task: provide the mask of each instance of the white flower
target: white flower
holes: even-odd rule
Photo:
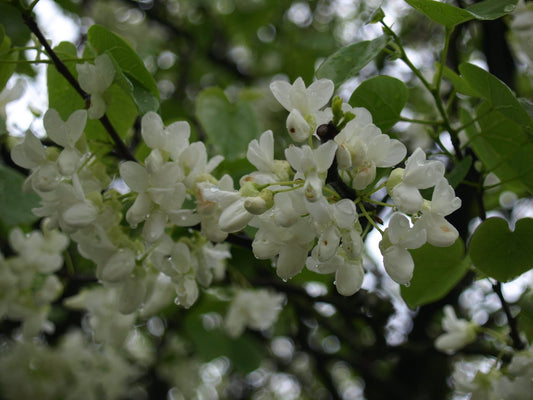
[[[285,280],[289,279],[301,271],[305,264],[310,246],[315,237],[315,232],[307,218],[301,218],[293,224],[287,227],[283,227],[277,224],[273,217],[274,210],[262,215],[252,221],[254,226],[259,228],[254,238],[252,245],[254,255],[259,259],[266,259],[273,258],[279,254],[276,263],[277,272],[278,276]]]
[[[7,104],[18,99],[23,95],[25,88],[25,82],[21,79],[17,79],[15,83],[12,87],[8,88],[4,88],[0,93],[0,118],[6,121],[7,117],[5,108]]]
[[[255,166],[258,170],[242,177],[240,181],[241,186],[246,182],[252,181],[260,185],[277,182],[278,180],[285,181],[289,179],[290,166],[285,160],[274,160],[274,139],[272,131],[268,130],[260,136],[259,140],[255,139],[248,144],[247,157],[251,164]]]
[[[387,134],[382,134],[380,129],[372,123],[372,118],[370,113],[365,108],[355,108],[351,111],[356,115],[334,139],[339,145],[337,152],[337,156],[339,163],[339,168],[344,169],[353,169],[355,174],[351,185],[358,190],[366,188],[376,178],[376,167],[384,168],[393,166],[402,161],[406,154],[406,149],[404,145],[396,139],[391,139]]]
[[[391,216],[388,226],[379,245],[382,254],[385,269],[391,278],[398,283],[408,285],[413,275],[414,263],[411,255],[407,249],[415,249],[421,247],[426,241],[426,232],[421,226],[417,225],[411,227],[408,218],[401,214],[396,213]]]
[[[312,133],[312,128],[302,115],[299,110],[293,109],[289,114],[286,121],[286,127],[291,137],[294,141],[299,143],[307,140]]]
[[[65,235],[56,230],[50,231],[45,229],[42,231],[34,231],[28,234],[24,234],[20,228],[14,228],[9,234],[9,242],[11,246],[25,261],[29,265],[33,265],[38,272],[46,274],[54,272],[60,269],[63,264],[62,252],[68,247],[69,239]]]
[[[104,115],[107,106],[103,96],[104,92],[110,87],[113,82],[115,74],[115,68],[112,61],[107,54],[103,54],[95,58],[95,64],[86,63],[76,66],[78,74],[78,80],[80,85],[84,91],[91,95],[91,103],[88,112],[89,117],[92,119],[99,119]]]
[[[297,78],[293,84],[283,81],[275,81],[270,84],[270,88],[274,96],[285,109],[290,112],[294,109],[298,110],[304,117],[317,111],[328,103],[334,91],[334,84],[331,80],[325,79],[321,79],[314,82],[307,88],[306,88],[302,78]]]
[[[239,337],[246,327],[257,330],[264,330],[270,328],[277,319],[285,298],[284,294],[274,293],[261,289],[263,290],[240,290],[231,303],[225,319],[225,328],[229,335],[233,337]]]
[[[311,135],[316,127],[316,118],[315,114],[321,108],[326,105],[333,93],[334,89],[334,83],[327,79],[321,79],[314,82],[307,88],[306,88],[302,78],[297,78],[293,84],[283,81],[276,81],[271,83],[270,87],[273,94],[279,102],[289,113],[286,124],[289,133],[292,139],[297,142],[303,142]]]
[[[434,246],[443,247],[451,246],[457,239],[459,235],[455,227],[443,217],[450,214],[461,207],[461,201],[455,194],[453,188],[449,185],[447,180],[444,177],[439,180],[434,189],[432,199],[428,206],[424,206],[422,212],[422,217],[415,223],[420,225],[427,231],[427,241]]]
[[[326,172],[331,165],[335,156],[337,145],[334,141],[329,141],[313,150],[307,145],[300,147],[292,145],[285,151],[286,159],[297,172],[295,179],[301,178],[305,178],[304,193],[307,200],[311,202],[317,201],[322,195],[322,189]]]
[[[421,210],[423,205],[423,198],[418,189],[425,189],[434,186],[444,176],[445,168],[443,163],[437,160],[426,160],[426,155],[422,149],[417,148],[407,160],[405,170],[403,174],[402,181],[392,188],[389,193],[398,209],[402,212],[409,214],[413,214]]]
[[[444,313],[445,315],[442,321],[442,325],[445,332],[435,340],[435,347],[439,350],[445,352],[454,352],[475,341],[477,337],[477,329],[478,327],[476,323],[462,319],[458,319],[453,309],[450,305],[444,306]]]
[[[27,132],[22,143],[15,145],[11,151],[11,157],[16,164],[24,168],[33,170],[47,162],[46,150],[39,139],[31,132]]]
[[[180,153],[189,146],[190,128],[189,124],[184,121],[177,121],[165,127],[161,118],[157,113],[151,111],[144,115],[141,122],[141,133],[146,145],[152,149],[156,149],[168,152],[174,161],[178,161]]]
[[[145,220],[145,239],[152,242],[159,238],[165,227],[169,216],[179,212],[185,199],[186,189],[182,182],[184,173],[177,162],[164,162],[160,151],[157,149],[152,151],[145,161],[146,167],[132,161],[127,161],[121,164],[119,168],[122,179],[132,190],[138,193],[137,198],[126,214],[126,218],[130,226],[134,227],[139,223]],[[193,224],[198,221],[185,219],[184,224],[188,222]]]

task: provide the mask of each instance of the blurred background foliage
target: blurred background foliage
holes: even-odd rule
[[[384,399],[436,400],[450,398],[449,378],[452,358],[436,351],[432,343],[439,330],[442,304],[458,304],[461,291],[473,281],[469,273],[447,297],[414,312],[406,307],[368,256],[366,279],[373,292],[363,290],[349,299],[338,296],[332,286],[331,277],[304,272],[287,284],[279,281],[268,264],[254,259],[251,253],[235,245],[226,281],[238,281],[242,277],[256,286],[274,287],[287,293],[288,302],[273,330],[264,334],[248,332],[238,339],[230,339],[220,325],[228,303],[223,286],[207,291],[196,305],[187,311],[172,305],[157,318],[138,326],[137,353],[129,356],[143,367],[143,376],[133,398],[163,399],[355,399]],[[53,2],[79,29],[75,43],[81,56],[89,26],[100,24],[128,40],[156,80],[161,96],[160,113],[167,124],[177,120],[190,121],[195,139],[205,140],[213,154],[223,150],[226,160],[218,170],[238,179],[250,166],[243,157],[249,140],[267,129],[274,130],[278,154],[289,142],[285,127],[286,114],[269,93],[268,84],[276,77],[293,81],[300,75],[308,85],[321,61],[346,44],[372,39],[381,33],[379,26],[366,24],[377,7],[381,6],[393,28],[403,40],[409,55],[423,72],[432,71],[443,42],[444,29],[410,8],[402,1],[299,0],[60,0]],[[480,63],[514,89],[519,97],[531,97],[533,90],[526,70],[504,19],[484,23],[472,21],[459,27],[453,37],[447,65],[453,70],[463,61]],[[402,115],[410,117],[438,118],[433,103],[408,68],[384,53],[338,90],[347,100],[355,88],[367,78],[383,73],[400,79],[409,86],[409,99]],[[25,47],[32,39],[17,10],[0,2],[0,21],[14,46]],[[398,123],[389,134],[400,136],[413,148],[420,146],[431,150],[433,133],[407,123]],[[74,295],[93,277],[92,266],[70,249],[78,280],[71,279],[62,298]],[[48,340],[51,344],[72,326],[82,322],[83,314],[61,309],[59,300],[53,317],[57,330]],[[463,195],[464,209],[452,222],[466,239],[475,204]],[[138,120],[127,139],[140,159],[148,152],[140,142]],[[29,79],[37,77],[37,69],[25,63],[17,64],[16,73]],[[2,218],[2,252],[9,253],[5,240],[11,222]],[[225,132],[217,132],[216,120],[205,118],[205,109],[214,112]],[[0,327],[4,335],[15,329],[12,323],[2,320]],[[12,167],[4,140],[1,153],[5,164]],[[487,290],[477,288],[474,294],[485,297]],[[464,8],[472,2],[459,0],[455,4]],[[245,135],[233,137],[231,127]],[[525,326],[533,325],[533,320],[524,320]],[[241,115],[254,116],[243,122]],[[29,228],[33,220],[22,222]]]

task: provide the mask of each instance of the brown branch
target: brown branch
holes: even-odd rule
[[[38,26],[32,14],[26,11],[22,11],[22,17],[25,23],[33,34],[37,37],[42,46],[45,48],[46,52],[53,62],[54,65],[57,70],[68,82],[84,100],[86,109],[90,106],[91,96],[81,88],[77,80],[62,61],[53,50]],[[102,124],[115,144],[115,150],[118,156],[126,160],[137,161],[136,159],[126,146],[109,120],[106,114],[105,114],[99,119]]]
[[[510,330],[509,335],[511,338],[513,343],[513,347],[517,350],[521,350],[525,348],[525,344],[520,337],[520,334],[518,328],[517,319],[513,316],[509,305],[505,299],[502,292],[501,287],[501,283],[499,281],[492,285],[492,288],[499,298],[502,305],[502,308],[507,318]]]

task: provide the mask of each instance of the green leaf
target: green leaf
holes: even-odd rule
[[[26,177],[17,171],[0,164],[0,219],[7,225],[13,226],[23,224],[31,224],[39,219],[30,211],[39,205],[39,197],[34,193],[26,193],[22,190],[22,186]]]
[[[206,314],[213,313],[220,315],[224,313],[228,303],[220,300],[211,294],[205,293],[198,303],[187,314],[184,319],[185,332],[194,347],[195,353],[206,362],[222,356],[228,357],[237,369],[241,372],[248,373],[258,368],[265,356],[264,347],[252,336],[245,332],[239,338],[232,338],[227,335],[221,326],[216,326],[208,330],[202,321]]]
[[[9,79],[15,71],[17,64],[13,61],[17,61],[19,58],[19,51],[11,51],[11,42],[10,38],[6,36],[3,28],[0,24],[0,92],[4,89]]]
[[[461,74],[471,87],[483,97],[487,99],[494,108],[506,116],[511,120],[521,125],[528,134],[533,135],[533,121],[511,90],[500,80],[490,73],[479,67],[472,64],[464,63],[459,66]]]
[[[467,271],[470,265],[468,258],[464,258],[464,246],[462,240],[458,239],[451,247],[437,247],[427,244],[416,250],[410,250],[415,266],[413,277],[408,287],[401,286],[401,295],[410,308],[413,308],[439,300],[447,294],[463,277]]]
[[[127,42],[119,36],[100,25],[92,25],[89,29],[87,35],[89,43],[98,54],[102,54],[108,51],[118,63],[122,71],[130,78],[132,78],[146,88],[155,98],[159,100],[159,91],[154,78],[146,68],[143,62]]]
[[[388,40],[387,36],[383,35],[373,40],[355,43],[342,48],[326,59],[320,66],[316,72],[316,77],[330,79],[338,86],[348,79],[357,75],[358,72],[381,52],[386,45]]]
[[[448,28],[450,28],[473,19],[482,20],[494,20],[513,11],[519,0],[486,0],[475,4],[465,9],[462,9],[442,2],[431,0],[405,0],[409,5],[421,12],[434,21]]]
[[[451,186],[455,188],[459,185],[466,176],[473,162],[472,157],[468,155],[455,165],[451,172],[447,176],[448,181]]]
[[[57,110],[64,121],[75,111],[81,109],[85,109],[85,103],[81,97],[72,87],[69,83],[56,69],[54,65],[50,64],[47,70],[47,80],[49,100],[49,107]],[[130,95],[126,92],[117,84],[114,84],[106,91],[105,96],[108,106],[106,113],[112,125],[123,140],[126,137],[135,120],[137,113],[137,109]],[[99,121],[88,119],[85,131],[91,150],[101,152],[103,146],[107,147],[110,151],[113,145],[108,133]],[[60,58],[77,59],[77,48],[71,43],[67,42],[61,42],[54,50]],[[70,61],[64,63],[75,78],[77,77],[76,62]]]
[[[244,157],[249,142],[253,139],[258,137],[260,132],[259,126],[253,110],[249,102],[242,100],[232,103],[226,97],[223,90],[219,88],[208,88],[199,94],[196,101],[196,115],[206,133],[209,140],[215,147],[217,152],[223,155],[226,159],[231,160]]]
[[[514,11],[518,3],[518,0],[486,0],[481,2],[473,4],[473,5],[466,8],[467,11],[473,15],[475,19],[482,20],[493,20],[501,17]]]
[[[384,76],[377,76],[363,82],[353,93],[349,101],[350,105],[354,107],[363,107],[367,109],[372,113],[373,121],[383,132],[389,130],[400,118],[400,114],[407,101],[408,95],[408,90],[406,85],[401,81],[395,78],[382,75]]]
[[[466,80],[461,77],[451,69],[444,65],[443,74],[452,84],[457,92],[470,96],[475,97],[481,97],[480,94],[471,87]]]
[[[466,131],[469,138],[470,144],[476,155],[483,163],[486,170],[495,173],[501,181],[506,183],[513,182],[533,193],[533,166],[531,162],[533,158],[533,146],[530,136],[525,133],[521,126],[498,111],[493,110],[489,102],[485,101],[476,110],[477,124],[472,124]],[[461,110],[463,121],[471,118],[467,110]]]
[[[472,14],[465,10],[452,5],[432,0],[405,0],[408,4],[434,21],[449,28],[470,20],[474,18]]]
[[[516,222],[514,231],[510,230],[507,221],[501,218],[489,218],[479,225],[472,236],[469,247],[469,254],[474,266],[488,276],[503,282],[510,281],[533,267],[533,246],[531,246],[531,241],[533,237],[533,219],[529,218],[521,219]]]

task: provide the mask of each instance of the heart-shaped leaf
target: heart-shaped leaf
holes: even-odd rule
[[[357,107],[363,107],[367,109],[372,113],[373,121],[383,132],[389,130],[400,118],[400,114],[406,103],[408,96],[408,90],[406,85],[402,81],[389,76],[383,75],[374,77],[363,82],[353,93],[349,101],[350,105]]]
[[[409,307],[413,308],[439,300],[447,294],[461,279],[465,274],[470,264],[468,259],[464,255],[464,244],[460,238],[450,247],[437,247],[427,244],[416,250],[410,250],[415,266],[413,277],[408,287],[404,286],[401,287],[401,295]]]
[[[473,263],[477,268],[488,276],[503,282],[511,280],[533,267],[533,248],[532,244],[533,232],[533,219],[529,218],[522,219],[517,221],[514,231],[511,231],[506,220],[499,218],[489,218],[478,226],[471,239],[469,249],[470,257]]]
[[[196,115],[206,133],[208,138],[214,146],[216,151],[223,155],[227,160],[232,160],[244,157],[249,142],[253,139],[259,136],[260,130],[253,109],[248,101],[242,100],[232,103],[227,98],[222,89],[218,88],[208,88],[201,93],[197,98],[196,103]]]

